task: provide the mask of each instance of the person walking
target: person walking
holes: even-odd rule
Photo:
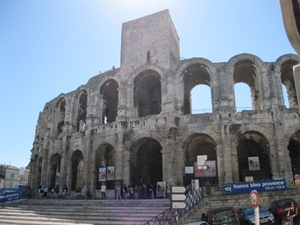
[[[118,199],[122,200],[121,193],[121,188],[119,184],[116,190],[116,197],[117,201]]]
[[[30,186],[28,186],[27,191],[27,198],[31,198],[31,190]]]
[[[293,224],[297,225],[295,224],[297,224],[296,216],[298,215],[298,209],[293,201],[292,203],[291,201],[291,206],[288,211],[287,216],[291,216],[293,219]]]
[[[135,199],[139,199],[139,188],[137,184],[134,189],[134,195]]]
[[[83,189],[84,200],[85,199],[87,199],[88,188],[86,185]]]
[[[102,199],[106,199],[106,188],[107,188],[105,184],[106,183],[102,183],[101,189]]]

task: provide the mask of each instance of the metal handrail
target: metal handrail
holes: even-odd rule
[[[199,190],[193,191],[195,192],[189,195],[186,195],[186,201],[185,199],[186,207],[183,209],[178,209],[178,210],[170,208],[161,213],[145,223],[143,224],[146,225],[171,225],[175,223],[176,221],[175,217],[176,215],[176,210],[178,213],[178,219],[180,218],[191,209],[199,202],[202,200],[202,196],[201,189],[197,189]]]

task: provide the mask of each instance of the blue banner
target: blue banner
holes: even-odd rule
[[[271,191],[280,190],[285,190],[286,188],[286,183],[285,179],[278,179],[274,180],[267,180],[250,182],[246,182],[230,183],[222,184],[222,194],[234,194],[249,193],[253,190],[255,190],[259,192]]]
[[[9,201],[17,200],[21,198],[21,193],[23,193],[18,190],[14,189],[3,189],[3,193],[1,194],[0,195],[0,203],[4,202]]]

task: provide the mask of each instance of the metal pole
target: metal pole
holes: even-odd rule
[[[202,167],[202,199],[204,196],[204,187],[203,182],[204,178],[203,180],[204,175],[203,166]]]

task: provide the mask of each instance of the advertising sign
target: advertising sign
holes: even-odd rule
[[[231,183],[222,184],[222,194],[232,194],[249,193],[253,190],[255,190],[259,192],[270,191],[281,190],[285,190],[286,188],[286,183],[285,179],[278,179],[274,180],[267,180],[251,182],[247,182]]]
[[[98,178],[99,176],[99,181],[106,181],[106,168],[105,167],[101,167],[100,169],[99,167],[99,173]]]
[[[157,182],[156,192],[156,196],[159,197],[163,197],[165,196],[166,186],[166,182],[164,181],[159,181],[161,182]]]
[[[3,202],[17,200],[21,198],[21,192],[17,190],[17,191],[12,189],[8,190],[7,188],[5,191],[5,193],[1,194],[0,195],[0,203]]]

